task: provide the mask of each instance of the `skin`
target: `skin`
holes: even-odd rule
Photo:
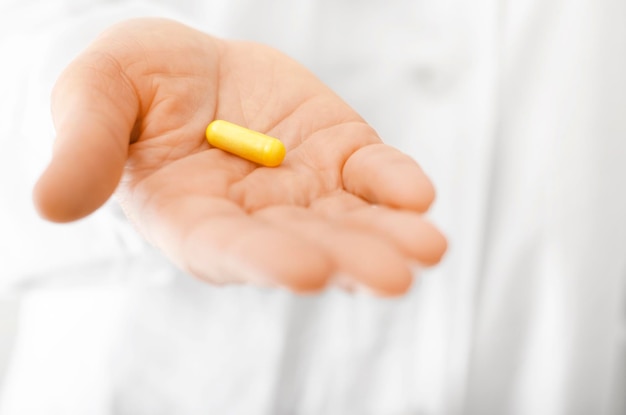
[[[169,20],[142,19],[120,23],[107,31],[65,69],[52,92],[52,113],[57,133],[52,160],[34,188],[34,202],[41,216],[55,222],[70,222],[96,211],[113,193],[138,231],[182,269],[210,283],[252,283],[282,286],[301,292],[318,291],[332,282],[349,288],[363,287],[385,296],[405,293],[412,282],[411,265],[429,266],[438,262],[446,249],[446,238],[423,217],[435,197],[433,186],[414,160],[382,142],[375,132],[361,117],[306,69],[277,51],[259,44],[221,40]],[[220,118],[281,139],[288,150],[284,163],[276,168],[261,167],[209,146],[203,135],[207,124]]]

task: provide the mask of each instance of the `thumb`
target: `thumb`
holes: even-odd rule
[[[138,112],[139,102],[132,84],[125,74],[123,67],[115,57],[96,44],[70,64],[58,79],[52,94],[52,115],[57,134],[51,161],[37,182],[33,194],[34,203],[40,215],[46,219],[57,222],[66,222],[79,219],[95,211],[111,196],[120,180],[127,156],[129,143]]]

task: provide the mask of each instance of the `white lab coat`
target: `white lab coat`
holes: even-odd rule
[[[0,15],[1,56],[0,151],[0,249],[2,285],[23,295],[21,330],[0,404],[1,415],[44,414],[621,414],[626,412],[626,87],[626,3],[622,0],[401,1],[397,0],[151,1],[12,1]],[[136,236],[113,203],[78,224],[60,227],[39,221],[30,206],[29,189],[46,162],[53,133],[49,122],[47,95],[56,73],[101,30],[119,19],[147,15],[170,16],[220,36],[252,39],[275,46],[304,63],[354,106],[387,141],[415,157],[434,181],[439,194],[430,216],[447,234],[451,247],[441,266],[422,272],[405,298],[390,301],[331,289],[321,296],[300,297],[284,291],[245,287],[213,288],[180,273]]]

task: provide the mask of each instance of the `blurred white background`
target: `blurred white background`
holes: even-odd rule
[[[8,366],[15,339],[17,332],[17,324],[19,305],[17,298],[13,297],[0,295],[0,398],[2,395],[2,388],[4,376]]]

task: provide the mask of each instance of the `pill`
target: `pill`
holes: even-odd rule
[[[275,167],[281,164],[284,158],[286,151],[284,145],[280,140],[223,120],[214,120],[206,127],[206,138],[210,145],[261,165],[269,167]]]

